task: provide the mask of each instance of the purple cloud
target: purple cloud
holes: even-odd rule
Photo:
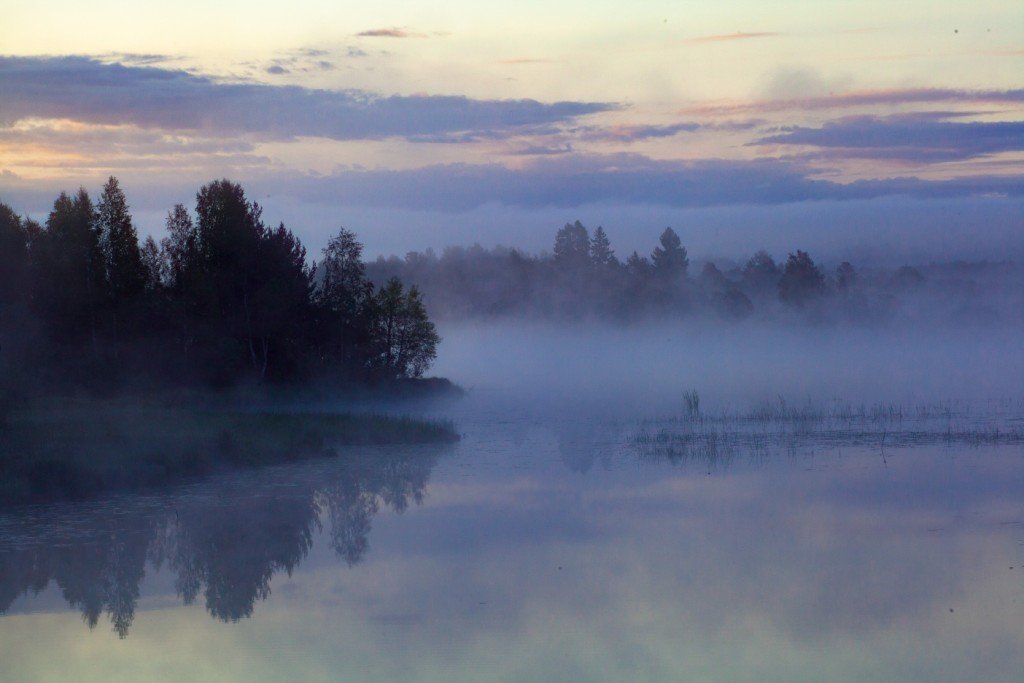
[[[569,121],[581,116],[616,109],[618,104],[588,102],[541,103],[534,100],[477,100],[459,96],[383,96],[359,90],[336,91],[254,83],[227,83],[179,70],[106,64],[87,57],[0,57],[0,127],[25,118],[64,118],[95,124],[131,124],[145,128],[198,131],[220,134],[249,134],[272,139],[289,139],[299,135],[341,139],[376,139],[485,130],[510,131],[526,126]]]
[[[295,173],[276,174],[265,181],[278,192],[307,201],[348,203],[352,205],[448,211],[465,211],[492,203],[523,207],[572,207],[598,203],[633,205],[648,204],[687,207],[778,204],[816,200],[863,199],[888,196],[953,197],[991,194],[1024,196],[1024,176],[987,176],[938,181],[898,178],[843,184],[809,178],[810,169],[800,163],[774,160],[736,161],[712,160],[690,161],[655,161],[642,156],[625,154],[607,155],[566,154],[539,158],[526,168],[512,169],[497,165],[456,164],[431,166],[412,170],[343,170],[324,176]]]
[[[362,31],[355,35],[359,37],[373,37],[396,38],[422,38],[427,37],[427,34],[411,32],[403,28],[395,27],[389,28],[379,28]]]
[[[913,104],[948,103],[1024,103],[1024,89],[1002,90],[965,90],[934,88],[919,89],[901,89],[853,92],[817,97],[765,100],[731,104],[708,104],[685,108],[681,113],[690,115],[711,116],[803,110],[822,110],[881,105],[891,106]]]
[[[968,159],[1003,152],[1024,150],[1024,121],[987,123],[983,122],[949,122],[937,120],[929,112],[919,115],[910,114],[884,118],[872,117],[850,117],[826,123],[820,128],[793,127],[783,129],[780,133],[761,138],[752,144],[804,145],[822,148],[825,156],[848,158],[887,159],[920,162],[938,162]]]
[[[694,132],[701,128],[702,124],[688,122],[665,125],[626,125],[603,127],[589,127],[579,128],[572,132],[578,133],[581,139],[589,141],[606,141],[630,143],[646,139],[671,137],[683,132]]]

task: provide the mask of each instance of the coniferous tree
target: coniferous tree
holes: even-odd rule
[[[254,297],[258,284],[256,278],[261,240],[266,234],[261,208],[247,199],[242,187],[225,179],[212,182],[201,188],[196,197],[198,275],[185,291],[186,298],[197,315],[197,332],[203,337],[209,368],[215,373],[210,378],[216,381],[231,381],[243,372],[241,365],[246,359],[252,370],[260,373],[262,365],[259,355],[254,318]]]
[[[438,338],[416,287],[407,290],[397,280],[377,296],[363,269],[362,248],[354,234],[343,229],[324,251],[323,276],[316,287],[316,266],[308,263],[302,242],[282,224],[273,230],[263,224],[260,207],[247,199],[241,187],[226,180],[211,182],[197,192],[195,222],[184,207],[178,204],[167,216],[167,236],[160,245],[150,236],[140,247],[127,203],[115,177],[107,181],[97,211],[84,188],[73,197],[63,192],[55,202],[45,229],[21,219],[7,206],[0,204],[0,350],[15,348],[22,364],[32,355],[37,373],[61,385],[109,389],[121,374],[141,370],[179,382],[199,379],[225,385],[247,377],[280,381],[297,380],[316,367],[342,370],[341,375],[362,379],[375,375],[385,378],[420,377],[436,355]],[[39,344],[28,343],[24,323],[18,345],[6,346],[10,312],[16,303],[41,320]],[[433,263],[437,257],[409,256],[409,265]],[[6,387],[8,374],[8,354],[0,353]]]
[[[146,274],[138,241],[138,237],[128,210],[128,204],[116,178],[111,175],[104,187],[96,210],[96,224],[104,257],[107,295],[112,318],[112,330],[115,341],[120,336],[122,327],[134,317],[135,310],[141,305],[139,299],[146,285]]]
[[[268,371],[273,379],[283,379],[301,374],[302,358],[312,334],[312,310],[313,272],[306,262],[306,251],[299,240],[281,223],[276,230],[268,231],[259,245],[251,306],[250,356],[255,369],[261,378],[268,377]]]
[[[4,324],[3,316],[6,309],[23,302],[27,299],[28,271],[28,235],[18,215],[8,205],[0,203],[0,325]]]
[[[590,254],[591,262],[597,267],[602,268],[617,265],[618,262],[610,245],[610,241],[603,227],[599,226],[595,231],[590,244]]]
[[[564,270],[570,271],[584,269],[590,262],[590,238],[587,230],[578,220],[571,224],[567,223],[556,235],[554,246],[554,257],[556,264]]]
[[[29,246],[29,236],[22,221],[9,206],[0,203],[0,423],[11,403],[10,392],[15,389],[15,376],[23,376],[25,364],[20,361],[27,347],[27,305],[29,301],[29,272],[28,268]]]
[[[767,251],[761,249],[751,257],[744,266],[742,273],[743,284],[748,293],[763,296],[769,294],[773,296],[777,293],[779,280],[782,274],[775,261]]]
[[[105,264],[96,223],[95,210],[87,192],[82,187],[73,199],[63,192],[58,198],[48,218],[45,231],[41,234],[32,259],[36,303],[47,325],[62,342],[71,344],[86,341],[91,345],[93,358],[97,360],[100,354],[98,320],[105,284]]]
[[[659,246],[654,249],[651,256],[655,274],[666,280],[684,279],[686,277],[689,261],[686,249],[682,246],[680,238],[671,227],[666,227],[659,239]]]
[[[825,278],[806,251],[797,250],[796,254],[790,253],[786,265],[778,286],[779,298],[785,303],[802,307],[806,306],[825,293]]]

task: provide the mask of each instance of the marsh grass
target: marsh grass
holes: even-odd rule
[[[215,410],[201,411],[170,407],[87,401],[45,406],[13,412],[0,430],[0,506],[42,500],[88,497],[104,491],[145,487],[231,468],[250,467],[336,454],[346,446],[452,442],[459,439],[452,422],[375,414]]]
[[[711,465],[726,465],[739,455],[764,456],[779,452],[791,453],[857,447],[885,449],[929,445],[1024,445],[1024,404],[1020,401],[987,401],[979,404],[957,401],[908,406],[892,403],[854,405],[844,402],[791,404],[781,397],[774,401],[762,403],[744,411],[726,410],[715,413],[700,412],[697,392],[685,392],[682,414],[677,417],[643,422],[631,441],[642,456],[695,461]]]

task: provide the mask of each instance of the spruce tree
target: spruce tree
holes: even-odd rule
[[[595,231],[590,243],[590,257],[593,264],[598,267],[606,267],[614,265],[618,263],[613,251],[610,246],[610,241],[603,227],[599,226]]]
[[[146,273],[136,231],[133,225],[125,196],[116,178],[111,176],[105,184],[97,206],[96,223],[104,258],[107,303],[111,313],[112,332],[115,339],[120,337],[124,328],[128,327],[140,304],[139,298],[146,286]]]
[[[685,278],[689,263],[686,249],[682,247],[680,238],[671,227],[666,227],[659,239],[659,246],[654,249],[651,256],[651,260],[656,274],[665,279]]]

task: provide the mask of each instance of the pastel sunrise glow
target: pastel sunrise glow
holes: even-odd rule
[[[56,190],[99,186],[111,173],[123,181],[143,232],[159,232],[164,211],[210,177],[229,177],[249,187],[274,218],[287,219],[308,244],[320,246],[339,221],[356,225],[370,253],[477,241],[541,248],[552,226],[579,215],[618,224],[624,243],[648,241],[663,222],[695,227],[693,248],[728,250],[728,239],[713,240],[700,226],[720,223],[726,206],[744,212],[728,223],[793,224],[779,212],[814,204],[827,216],[869,215],[874,202],[907,206],[949,201],[1007,232],[1019,213],[1024,155],[1024,8],[1017,2],[797,2],[523,2],[501,7],[468,2],[343,4],[303,0],[285,5],[234,2],[122,3],[7,2],[0,52],[0,197],[32,215],[43,217]]]

